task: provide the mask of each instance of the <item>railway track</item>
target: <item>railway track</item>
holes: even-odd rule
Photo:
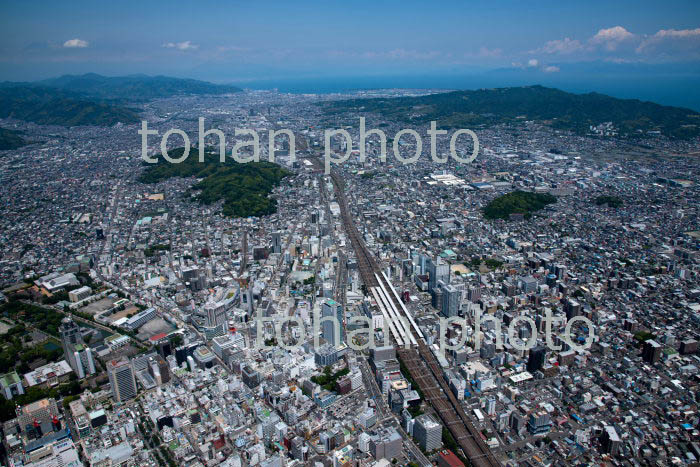
[[[399,330],[399,324],[391,328],[396,341],[398,355],[423,393],[427,402],[431,405],[460,448],[471,465],[477,467],[502,467],[501,463],[486,444],[478,431],[450,389],[437,359],[423,338],[422,333],[414,322],[387,278],[364,242],[353,220],[347,203],[344,179],[335,171],[331,171],[330,176],[333,182],[335,195],[340,208],[341,221],[355,253],[361,278],[367,288],[381,290],[374,295],[394,311],[400,313],[399,320],[406,320],[406,324]],[[321,161],[316,158],[310,158],[311,163],[318,169],[322,169]],[[403,345],[407,340],[409,345]]]

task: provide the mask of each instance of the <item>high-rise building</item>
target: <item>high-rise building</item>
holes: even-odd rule
[[[69,317],[65,317],[59,327],[59,332],[64,353],[65,358],[75,373],[81,378],[96,373],[96,370],[91,348],[85,345],[81,334],[80,327]]]
[[[437,310],[442,311],[443,293],[445,283],[440,280],[435,288],[429,290],[431,297],[431,305]]]
[[[449,264],[440,264],[439,260],[435,261],[428,259],[426,265],[427,272],[429,276],[429,290],[432,291],[437,285],[438,281],[442,281],[446,284],[450,284],[450,268]]]
[[[345,342],[345,337],[343,325],[343,314],[342,307],[339,303],[332,299],[328,299],[322,304],[322,319],[321,326],[322,336],[324,340],[333,345],[339,345]],[[324,320],[323,318],[334,318]]]
[[[579,302],[573,299],[566,299],[564,307],[565,311],[568,321],[575,317],[581,315],[581,306]]]
[[[423,450],[427,452],[430,452],[439,448],[442,446],[442,427],[430,414],[425,414],[416,418],[413,429],[414,433],[414,436]]]
[[[126,358],[120,358],[122,359],[110,361],[107,365],[107,370],[113,396],[116,402],[123,402],[136,396],[137,390],[134,372],[130,361]]]
[[[510,416],[510,412],[503,412],[499,414],[497,424],[498,430],[502,432],[507,428]]]
[[[681,355],[686,355],[696,353],[698,345],[697,341],[693,339],[688,339],[681,342],[679,351]]]
[[[205,326],[208,327],[213,327],[222,325],[227,323],[225,305],[223,302],[215,302],[211,301],[204,304]]]
[[[242,292],[241,299],[241,303],[245,305],[245,309],[251,317],[255,309],[255,306],[252,286],[248,286]]]
[[[402,438],[392,426],[388,428],[383,428],[370,438],[369,447],[371,453],[376,460],[385,459],[392,459],[400,456],[402,449]]]
[[[277,231],[272,233],[272,252],[275,253],[281,253],[282,245],[281,236],[281,232]]]
[[[661,358],[663,346],[652,339],[648,339],[644,344],[642,357],[643,356],[644,361],[653,364],[659,362]]]
[[[306,446],[304,439],[301,437],[294,437],[291,442],[291,449],[292,457],[297,460],[304,462],[308,459],[308,446]]]
[[[259,374],[256,370],[246,365],[241,369],[241,378],[244,384],[246,384],[250,389],[257,387],[259,384]]]
[[[524,429],[526,424],[524,418],[515,411],[512,411],[510,417],[510,426],[513,430],[515,432],[520,434]]]
[[[459,308],[461,300],[461,291],[453,286],[448,284],[443,287],[442,306],[442,314],[446,317],[451,317],[458,316],[459,312]]]
[[[607,425],[609,426],[604,426],[604,430],[602,434],[601,441],[602,446],[605,451],[613,456],[617,455],[621,444],[621,440],[619,436],[614,427]]]
[[[539,370],[543,367],[546,357],[546,348],[543,346],[538,346],[531,349],[529,355],[527,366],[527,372],[533,373]]]
[[[552,425],[551,419],[549,415],[546,411],[536,412],[530,413],[528,423],[528,429],[531,434],[536,435],[540,435],[548,433],[551,429]]]
[[[486,407],[487,415],[491,416],[495,416],[496,406],[496,398],[494,397],[489,397],[487,401]]]
[[[475,287],[470,287],[468,291],[468,300],[472,302],[473,303],[477,303],[481,298],[481,287],[479,286],[473,286]]]
[[[165,360],[159,355],[149,358],[148,365],[148,370],[150,375],[152,376],[158,386],[159,385],[164,384],[170,381],[170,377],[169,368]]]

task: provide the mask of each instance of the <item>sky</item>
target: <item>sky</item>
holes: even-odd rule
[[[606,87],[605,73],[624,94],[623,83],[632,77],[641,82],[650,76],[663,86],[698,83],[700,64],[700,1],[560,1],[445,1],[433,3],[422,1],[268,1],[264,2],[210,1],[132,1],[12,2],[0,0],[0,80],[36,80],[60,75],[93,72],[109,75],[160,74],[244,84],[278,83],[287,80],[332,80],[338,77],[363,77],[365,83],[408,85],[437,83],[434,87],[455,87],[463,76],[464,87],[512,82],[573,83],[574,88]]]

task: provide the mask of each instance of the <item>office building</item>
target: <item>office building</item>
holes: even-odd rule
[[[322,345],[318,348],[314,350],[314,358],[315,362],[318,366],[323,367],[335,364],[339,360],[339,356],[338,351],[333,345],[327,343]]]
[[[22,429],[37,422],[41,425],[51,423],[55,416],[59,414],[58,407],[55,399],[51,398],[46,398],[21,407],[21,410],[18,411],[17,421]]]
[[[478,303],[478,302],[481,298],[481,289],[478,285],[474,287],[470,287],[468,293],[468,300],[473,303]]]
[[[211,327],[220,326],[226,324],[227,320],[225,306],[223,302],[218,302],[208,301],[204,306],[205,327]]]
[[[59,332],[64,353],[64,357],[74,372],[81,378],[97,373],[91,347],[85,346],[80,328],[70,317],[65,317],[59,327]]]
[[[543,346],[538,346],[531,349],[529,355],[527,366],[527,372],[533,373],[540,370],[543,366],[545,362],[546,356],[546,348]]]
[[[486,408],[487,415],[491,416],[495,416],[496,406],[496,398],[494,397],[489,397],[487,401]]]
[[[617,455],[621,444],[621,440],[619,436],[614,427],[609,425],[605,426],[601,438],[601,444],[603,448],[604,452],[608,453],[613,456]]]
[[[281,253],[282,245],[281,236],[281,232],[277,231],[272,233],[272,252],[275,253]]]
[[[683,341],[682,340],[679,351],[681,355],[693,354],[697,352],[697,340],[692,339],[688,339]]]
[[[345,338],[343,326],[343,314],[342,307],[339,303],[332,299],[328,299],[322,304],[321,330],[322,338],[332,345],[336,346],[345,342]]]
[[[402,438],[394,428],[386,428],[381,430],[370,438],[369,446],[370,452],[376,460],[385,459],[390,460],[394,458],[399,457],[402,451]]]
[[[110,361],[107,365],[107,370],[114,400],[117,402],[123,402],[136,396],[137,390],[133,368],[129,360],[123,357],[122,359]]]
[[[663,346],[651,338],[644,343],[642,356],[645,361],[652,364],[659,362],[662,354]]]
[[[575,317],[580,315],[582,309],[581,304],[577,301],[573,299],[567,299],[565,302],[564,308],[566,315],[568,321]]]
[[[446,317],[453,317],[458,316],[461,299],[461,291],[457,289],[453,286],[448,284],[443,287],[442,304],[442,314]]]
[[[425,414],[416,418],[413,429],[414,435],[420,446],[424,451],[429,452],[439,449],[442,445],[442,427],[430,414]]]
[[[550,430],[552,426],[552,422],[550,417],[548,413],[544,411],[534,412],[530,414],[528,422],[528,431],[533,435],[542,435],[547,434]]]
[[[435,261],[429,258],[426,263],[426,268],[429,278],[428,288],[431,292],[435,288],[440,280],[446,284],[450,284],[450,268],[449,264],[440,264],[439,259]]]

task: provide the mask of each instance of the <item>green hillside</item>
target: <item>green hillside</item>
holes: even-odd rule
[[[245,217],[269,215],[276,212],[276,200],[268,196],[290,172],[275,164],[267,162],[247,163],[238,163],[229,158],[225,163],[219,163],[219,154],[205,153],[205,162],[199,162],[197,149],[193,148],[185,161],[179,164],[172,164],[161,158],[157,164],[147,164],[139,180],[144,183],[154,183],[173,177],[194,177],[203,179],[191,188],[200,192],[196,197],[202,204],[210,204],[223,200],[223,214],[232,217]],[[169,152],[171,159],[183,155],[183,147]]]
[[[182,95],[223,94],[241,92],[241,89],[234,86],[213,84],[208,82],[191,79],[182,79],[163,76],[153,76],[138,75],[118,77],[108,77],[91,73],[82,75],[67,75],[39,82],[40,85],[83,94],[91,97],[103,99],[134,100],[145,100]]]
[[[0,88],[0,118],[13,118],[44,125],[78,126],[83,125],[110,126],[119,122],[126,123],[136,123],[139,119],[136,113],[126,108],[92,100],[73,93],[50,88],[28,85],[5,85]]]
[[[143,76],[107,77],[95,74],[69,75],[33,83],[0,82],[0,118],[12,118],[47,125],[76,126],[84,125],[109,126],[119,123],[138,123],[138,112],[128,107],[135,103],[144,102],[152,99],[183,95],[225,94],[242,91],[238,87],[210,83],[202,81],[161,76]]]
[[[19,136],[18,132],[2,128],[0,128],[0,150],[9,150],[18,148],[23,146],[27,143]]]
[[[449,128],[465,128],[528,120],[543,122],[557,128],[571,130],[581,134],[588,132],[589,126],[611,121],[618,128],[621,136],[641,135],[649,131],[660,131],[663,135],[674,138],[688,138],[700,136],[700,113],[689,109],[667,106],[631,99],[620,99],[596,93],[575,94],[541,86],[528,86],[466,91],[458,91],[415,97],[383,98],[343,100],[323,104],[328,113],[352,111],[359,112],[377,112],[387,118],[409,123],[424,123],[435,119],[439,126]]]
[[[484,215],[487,219],[509,219],[511,214],[523,214],[527,219],[535,212],[542,209],[549,204],[555,203],[557,198],[549,194],[519,191],[515,191],[510,193],[502,195],[489,202],[483,211]]]

